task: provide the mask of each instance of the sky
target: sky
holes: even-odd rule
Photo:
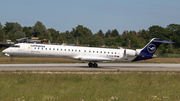
[[[0,23],[4,26],[6,22],[18,22],[22,27],[27,26],[34,26],[37,21],[41,22],[45,25],[47,29],[52,28],[60,32],[71,31],[79,25],[83,25],[85,27],[89,28],[93,33],[97,33],[101,29],[105,34],[109,30],[117,29],[120,35],[124,30],[133,31],[131,30],[138,31],[143,29],[148,30],[149,26],[158,25],[162,27],[166,27],[168,25],[173,23],[176,24],[180,24],[180,0],[0,0]]]

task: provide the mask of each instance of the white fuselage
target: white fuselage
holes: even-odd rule
[[[8,54],[11,56],[35,56],[52,57],[58,57],[75,59],[89,61],[97,62],[100,61],[131,61],[136,58],[135,52],[136,52],[135,50],[125,49],[120,49],[102,48],[87,47],[73,46],[69,46],[57,45],[39,44],[21,43],[17,44],[16,44],[12,47],[10,47],[4,50],[3,52]]]

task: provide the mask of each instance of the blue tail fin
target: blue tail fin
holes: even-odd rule
[[[137,61],[142,60],[149,59],[153,57],[153,55],[156,51],[162,42],[163,43],[175,43],[173,42],[167,41],[160,39],[156,38],[154,38],[143,48],[142,49],[140,53],[140,56],[138,56],[132,61]]]

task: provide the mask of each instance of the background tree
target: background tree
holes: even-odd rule
[[[74,36],[73,32],[66,31],[65,34],[66,32],[66,38],[68,43],[76,43],[76,38]]]
[[[21,31],[22,33],[23,29],[22,26],[20,24],[16,22],[16,23],[13,24],[13,30],[12,28],[13,33],[18,32],[16,31]]]
[[[26,37],[31,38],[32,36],[32,35],[31,31],[32,27],[25,27],[27,26],[23,27],[23,32],[25,32],[26,36]]]
[[[3,35],[4,37],[3,32],[3,27],[0,21],[0,42],[3,42]]]
[[[10,34],[9,37],[15,36],[16,37],[10,39],[13,39],[15,41],[17,39],[26,37],[25,32],[23,32],[23,29],[20,24],[16,22],[17,23],[14,23],[12,31],[14,33],[8,33]]]
[[[6,22],[6,23],[3,29],[5,32],[5,34],[10,33],[8,32],[12,31],[14,23],[12,22]]]
[[[175,42],[174,46],[177,48],[180,48],[180,39],[179,41],[180,37],[180,25],[178,24],[171,24],[166,27],[168,36],[167,39],[169,39],[171,41]]]
[[[68,31],[59,33],[59,32],[52,28],[48,29],[46,29],[45,25],[41,24],[43,23],[39,21],[37,21],[34,26],[26,27],[22,27],[19,23],[15,22],[6,22],[4,26],[4,28],[0,22],[0,41],[3,41],[5,35],[5,40],[8,39],[14,41],[18,38],[27,37],[31,38],[30,37],[34,36],[35,37],[39,37],[39,39],[47,39],[51,41],[53,43],[62,43],[63,41],[67,43],[76,43],[78,37],[78,43],[80,43],[80,45],[84,45],[97,46],[105,45],[110,46],[115,46],[115,47],[119,46],[127,48],[130,44],[131,48],[142,48],[153,38],[159,38],[175,42],[176,43],[172,45],[170,44],[162,44],[157,52],[162,53],[179,53],[180,47],[180,25],[178,24],[169,24],[166,28],[156,25],[150,26],[147,31],[143,29],[138,31],[139,32],[133,31],[129,31],[125,30],[121,35],[116,29],[112,30],[108,30],[105,34],[100,29],[97,33],[93,34],[90,29],[87,28],[82,25],[79,25],[74,28],[72,28],[72,31]]]
[[[52,43],[56,43],[58,40],[57,39],[59,35],[59,31],[54,30],[56,29],[51,28],[47,30],[49,31],[48,32],[52,35],[50,37],[52,38],[50,38]],[[45,37],[45,39],[46,39],[46,38]]]
[[[180,26],[179,24],[171,24],[167,26],[166,29],[170,30],[175,31],[175,32],[179,30]]]
[[[103,40],[105,36],[103,32],[101,31],[103,30],[99,30],[99,32],[97,32],[97,36],[98,34]]]
[[[75,38],[79,37],[78,38],[78,42],[81,44],[88,44],[92,36],[92,34],[91,30],[88,29],[88,28],[81,26],[83,25],[78,25],[74,31],[73,29],[74,37]]]
[[[104,44],[103,39],[102,37],[97,34],[94,34],[89,43],[90,46],[96,47],[100,47]]]
[[[57,40],[57,43],[61,43],[60,44],[64,42],[66,43],[66,33],[60,33],[58,37],[57,38],[58,42]]]
[[[35,37],[38,37],[42,34],[40,33],[46,31],[46,27],[41,23],[43,22],[37,21],[31,30],[31,32],[34,38]]]
[[[116,46],[118,46],[122,47],[122,37],[123,36],[119,35],[115,37]]]
[[[112,31],[110,36],[112,37],[115,37],[119,35],[119,32],[115,29],[113,30]]]
[[[105,38],[107,38],[111,36],[111,30],[108,30],[105,34]]]
[[[153,26],[149,27],[149,33],[151,36],[151,38],[159,38],[166,39],[167,35],[166,34],[166,29],[160,26],[154,25],[156,26]]]
[[[145,42],[149,42],[150,38],[151,40],[149,33],[149,31],[147,30],[142,29],[144,30],[139,30],[139,32],[137,32],[137,37],[140,38],[144,39]]]
[[[17,40],[16,39],[14,33],[12,31],[14,23],[12,22],[6,22],[6,23],[3,29],[4,33],[4,39],[3,40],[9,39],[13,41]]]
[[[46,30],[41,30],[38,36],[40,40],[45,39],[50,40],[51,38],[51,33]]]
[[[16,31],[15,34],[16,39],[18,39],[26,37],[25,33],[21,31]],[[11,39],[12,39],[12,38],[11,37]],[[13,38],[13,40],[14,40],[14,39]]]
[[[105,40],[105,45],[108,46],[116,46],[115,37],[107,37],[109,38],[105,38],[105,39],[104,42]]]

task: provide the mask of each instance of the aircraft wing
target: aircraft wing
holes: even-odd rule
[[[95,62],[102,61],[114,61],[115,59],[106,58],[100,57],[77,57],[75,58],[79,60],[90,61],[97,61]]]

